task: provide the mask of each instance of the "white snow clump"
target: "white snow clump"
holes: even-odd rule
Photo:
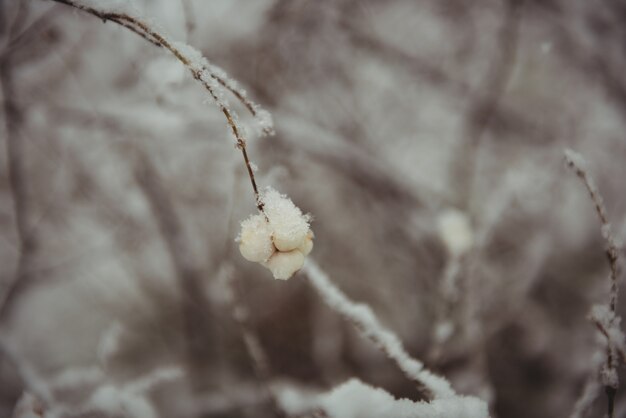
[[[309,254],[313,247],[313,234],[310,228],[310,217],[306,215],[285,195],[281,194],[272,188],[268,188],[260,195],[260,200],[263,204],[263,212],[252,215],[241,223],[241,231],[238,238],[240,251],[244,258],[250,261],[260,263],[271,271],[275,279],[287,280],[303,266],[305,256]]]
[[[438,231],[441,239],[445,245],[450,255],[457,257],[462,255],[472,247],[474,239],[472,228],[467,215],[463,212],[456,209],[445,209],[439,216],[437,220]]]
[[[382,389],[370,386],[357,379],[353,378],[328,392],[317,394],[313,394],[286,387],[277,391],[278,402],[285,411],[292,415],[305,414],[320,409],[331,418],[379,418],[384,417],[405,418],[489,418],[488,408],[485,402],[475,397],[458,396],[442,399],[436,399],[429,402],[416,402],[406,399],[397,399]]]

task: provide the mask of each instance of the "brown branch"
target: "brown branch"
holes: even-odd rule
[[[256,203],[258,209],[263,213],[263,204],[260,199],[257,184],[247,151],[246,142],[242,130],[238,124],[234,115],[219,97],[213,84],[208,78],[212,79],[235,95],[253,115],[257,115],[258,106],[246,98],[245,94],[232,83],[214,72],[206,65],[200,65],[149,25],[140,19],[124,13],[100,11],[94,8],[82,5],[71,0],[51,0],[81,10],[98,18],[105,22],[110,21],[120,25],[132,31],[154,45],[168,50],[184,65],[188,68],[194,78],[202,84],[214,100],[224,115],[234,137],[237,148],[241,151],[252,187]]]
[[[16,231],[19,244],[19,252],[17,264],[12,281],[0,300],[0,320],[4,320],[9,314],[20,293],[29,285],[33,277],[29,269],[37,247],[36,239],[29,227],[28,218],[30,211],[30,204],[27,191],[24,160],[25,156],[24,144],[20,134],[23,117],[22,112],[15,101],[15,95],[12,63],[10,59],[4,59],[0,65],[0,84],[4,98],[3,107],[6,130],[5,144],[7,153],[7,171],[9,186],[12,197]]]
[[[609,333],[607,329],[601,322],[597,320],[592,318],[592,321],[601,334],[608,340],[606,341],[612,341],[612,340]],[[616,345],[615,348],[620,360],[623,364],[626,364],[626,353],[623,349]]]
[[[568,167],[573,170],[577,177],[581,180],[588,192],[594,206],[601,225],[602,235],[606,243],[606,247],[605,251],[610,267],[610,288],[608,305],[611,313],[611,324],[616,318],[616,309],[618,297],[619,261],[619,251],[616,240],[612,233],[603,199],[593,179],[587,169],[586,162],[582,156],[570,150],[566,150],[565,157]],[[621,354],[611,339],[607,330],[602,325],[600,331],[604,329],[607,340],[607,355],[606,366],[607,370],[612,371],[617,375],[616,369],[618,365],[616,359],[616,354]],[[608,404],[607,409],[609,418],[613,418],[614,414],[614,406],[617,387],[617,383],[611,384],[605,384],[605,389]],[[601,325],[596,322],[596,326]]]
[[[465,119],[465,125],[463,129],[463,137],[453,160],[452,171],[453,191],[458,197],[458,205],[465,209],[470,209],[473,188],[476,175],[477,155],[484,136],[488,129],[501,102],[516,62],[519,40],[519,35],[522,17],[522,9],[524,0],[503,0],[504,6],[504,14],[497,38],[498,42],[496,56],[483,81]]]
[[[610,282],[611,284],[609,306],[612,313],[615,315],[618,298],[618,281],[620,272],[619,267],[619,250],[617,245],[617,241],[613,235],[602,196],[600,194],[594,180],[588,172],[584,159],[579,155],[569,150],[566,154],[566,161],[568,165],[581,180],[585,186],[594,205],[596,213],[601,224],[603,238],[605,239],[606,245],[605,251],[610,267]]]

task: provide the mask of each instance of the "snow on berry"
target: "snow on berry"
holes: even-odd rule
[[[252,215],[241,223],[241,231],[238,239],[240,251],[247,260],[260,263],[270,270],[275,278],[283,280],[288,279],[303,266],[305,256],[309,254],[313,247],[313,233],[310,229],[310,217],[302,212],[286,195],[281,194],[273,188],[268,188],[260,195],[260,200],[263,204],[263,212]]]

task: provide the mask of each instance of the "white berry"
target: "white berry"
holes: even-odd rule
[[[286,280],[292,277],[294,273],[298,271],[304,265],[304,255],[298,250],[294,250],[287,252],[277,252],[264,264],[272,273],[275,279]]]

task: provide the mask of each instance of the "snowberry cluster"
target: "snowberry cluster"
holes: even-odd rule
[[[260,263],[271,271],[275,279],[287,280],[303,266],[305,256],[309,254],[313,247],[313,234],[309,225],[310,217],[302,213],[300,209],[286,196],[268,187],[260,197],[263,207],[263,213],[252,215],[241,223],[241,231],[238,240],[241,253],[247,260]]]

